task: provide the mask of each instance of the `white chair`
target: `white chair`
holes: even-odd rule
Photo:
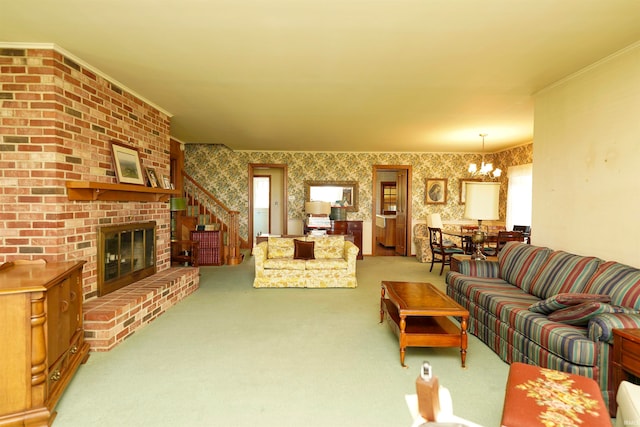
[[[626,381],[622,381],[618,389],[616,399],[618,406],[616,417],[616,427],[640,426],[640,386]]]

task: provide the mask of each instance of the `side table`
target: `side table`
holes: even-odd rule
[[[614,414],[617,407],[616,397],[615,395],[622,381],[628,381],[637,384],[640,377],[640,329],[613,329],[614,336],[612,369],[613,373],[613,389],[614,393],[613,400],[610,405],[613,409]]]
[[[469,260],[471,257],[471,255],[457,254],[456,254],[451,257],[450,271],[460,272],[459,271],[459,264],[464,260]],[[487,261],[498,261],[498,257],[496,256],[487,256]]]

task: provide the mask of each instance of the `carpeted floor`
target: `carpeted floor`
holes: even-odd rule
[[[201,267],[201,289],[108,353],[92,353],[88,363],[82,366],[59,404],[54,427],[121,426],[353,426],[381,427],[410,426],[412,421],[403,396],[415,393],[415,381],[422,360],[429,360],[442,385],[450,389],[455,414],[487,427],[499,426],[508,366],[476,338],[470,335],[466,369],[460,367],[459,349],[408,348],[406,357],[407,369],[400,367],[397,338],[386,324],[379,324],[380,280],[428,281],[444,289],[444,276],[429,273],[429,265],[418,263],[414,257],[366,257],[357,264],[359,287],[355,289],[252,289],[253,259],[246,256],[241,266]]]

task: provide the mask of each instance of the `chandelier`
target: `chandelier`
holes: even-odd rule
[[[493,178],[497,178],[501,176],[501,169],[497,168],[494,171],[492,163],[485,163],[484,159],[485,155],[484,151],[485,145],[485,138],[487,135],[486,133],[482,133],[478,135],[482,138],[482,162],[480,170],[474,162],[469,165],[468,172],[473,176],[485,176]]]

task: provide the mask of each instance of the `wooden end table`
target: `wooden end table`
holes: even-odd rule
[[[640,329],[613,329],[614,338],[613,349],[612,372],[613,374],[612,383],[614,395],[612,405],[614,414],[617,407],[616,396],[619,386],[622,381],[629,381],[637,384],[640,375]]]
[[[462,368],[466,366],[467,326],[469,312],[452,299],[429,283],[382,281],[381,289],[380,324],[386,318],[399,339],[401,366],[406,367],[404,362],[405,358],[406,347],[460,347]],[[461,318],[460,328],[447,317],[454,316]]]

